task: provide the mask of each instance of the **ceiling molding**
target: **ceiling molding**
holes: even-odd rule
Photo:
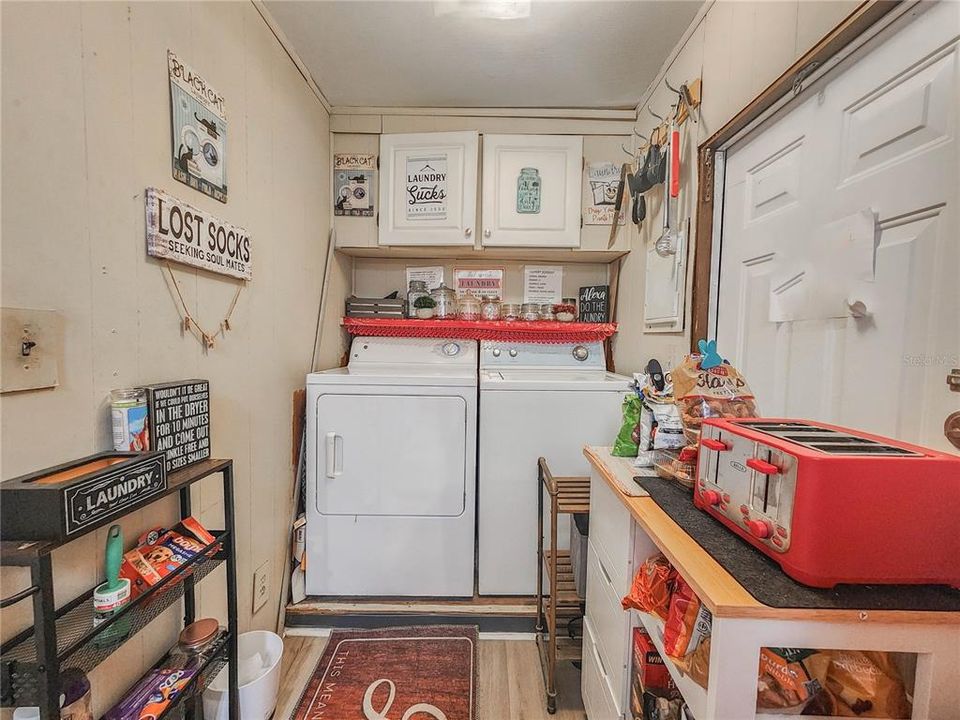
[[[298,70],[313,93],[329,114],[333,112],[332,106],[311,75],[307,67],[293,47],[286,35],[276,22],[261,0],[250,0],[252,4]]]
[[[476,107],[472,108],[422,107],[354,107],[336,106],[331,109],[331,114],[346,115],[402,115],[468,117],[507,117],[609,120],[632,121],[636,119],[636,109],[549,108],[498,108]]]
[[[716,0],[706,0],[697,13],[673,49],[662,64],[657,74],[641,95],[634,112],[637,117],[653,93],[663,80],[671,67],[709,11],[714,4]]]

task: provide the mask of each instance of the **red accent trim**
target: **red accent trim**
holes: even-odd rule
[[[701,444],[705,447],[713,451],[721,452],[729,450],[729,446],[722,442],[711,438],[701,438]]]
[[[617,323],[564,323],[553,321],[485,321],[366,318],[343,317],[341,325],[352,335],[433,338],[444,338],[542,343],[547,344],[578,343],[602,341],[617,332]]]
[[[773,475],[780,474],[780,468],[768,462],[752,457],[746,460],[746,465],[760,473],[768,475]]]
[[[680,175],[680,136],[678,130],[673,130],[671,137],[671,147],[670,152],[671,170],[670,177],[671,181],[670,194],[671,198],[677,198],[679,194],[680,182],[679,173]]]

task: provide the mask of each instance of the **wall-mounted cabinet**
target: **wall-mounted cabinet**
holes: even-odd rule
[[[383,246],[408,246],[412,245],[441,246],[474,245],[474,226],[476,218],[479,136],[477,132],[436,133],[381,135],[380,140],[380,208],[378,242]]]
[[[583,139],[579,136],[485,135],[483,143],[482,230],[481,244],[487,246],[576,248],[580,246],[581,212],[581,176],[583,164]]]

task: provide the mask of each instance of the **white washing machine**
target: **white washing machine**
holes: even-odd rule
[[[313,595],[368,596],[473,596],[474,586],[477,383],[477,345],[476,341],[359,337],[353,339],[348,367],[307,375],[307,548],[306,593]]]
[[[545,345],[541,344],[482,342],[480,358],[480,396],[478,542],[479,594],[484,595],[528,595],[536,593],[537,563],[537,459],[543,456],[556,476],[589,476],[589,466],[582,453],[583,445],[611,445],[620,427],[622,398],[631,391],[631,378],[606,372],[602,343]],[[569,546],[569,516],[562,516],[557,535],[563,549]]]

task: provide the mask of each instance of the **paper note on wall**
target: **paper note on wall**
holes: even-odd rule
[[[432,290],[440,286],[443,282],[444,270],[443,266],[429,266],[427,267],[406,267],[406,275],[407,287],[409,290],[410,282],[414,280],[425,281],[428,290]]]
[[[807,243],[779,261],[770,278],[769,321],[774,322],[823,319],[845,317],[850,314],[849,304],[868,291],[875,278],[875,257],[878,238],[876,215],[872,210],[867,209],[817,229]]]
[[[543,304],[558,303],[562,300],[562,286],[563,266],[524,266],[524,283],[523,302]]]

